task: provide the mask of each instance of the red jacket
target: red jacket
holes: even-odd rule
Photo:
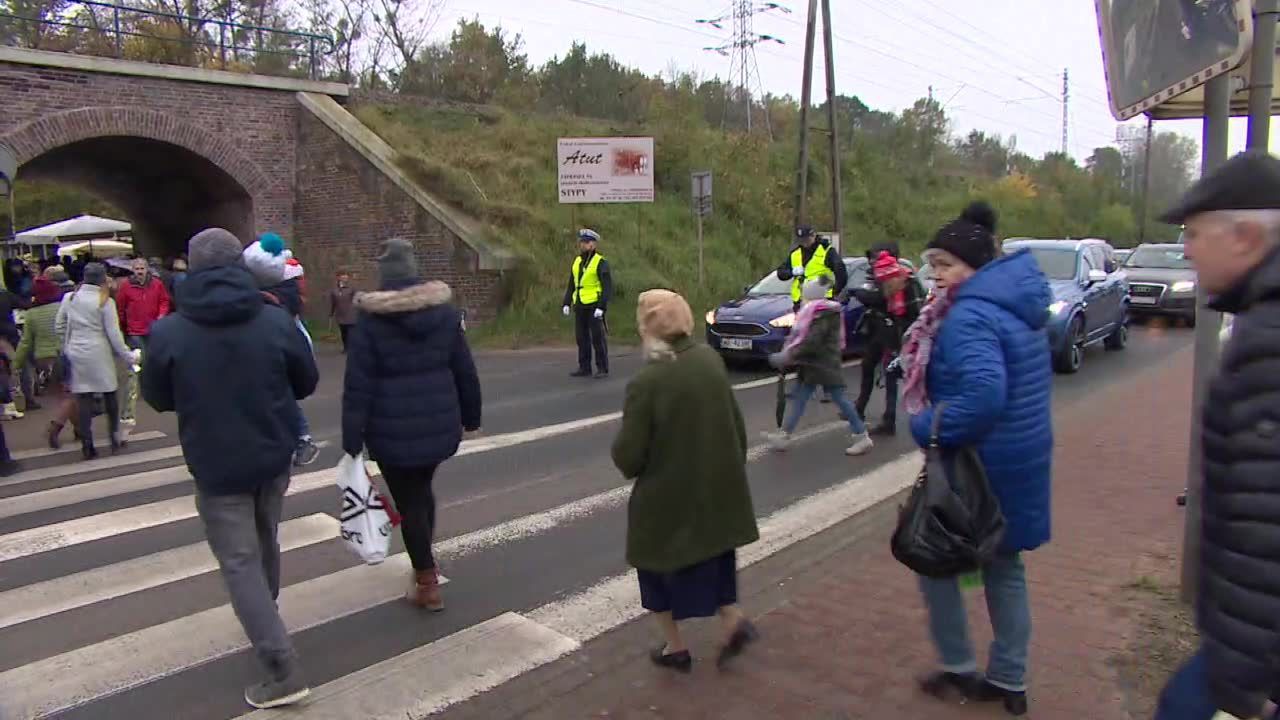
[[[149,276],[146,286],[138,286],[131,277],[120,284],[115,299],[119,311],[121,328],[126,336],[148,336],[153,323],[170,312],[170,299],[163,283],[156,276]]]

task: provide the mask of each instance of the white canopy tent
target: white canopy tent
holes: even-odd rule
[[[121,234],[131,234],[131,224],[123,221],[89,215],[81,215],[54,223],[22,231],[16,234],[16,241],[21,244],[32,245],[45,245],[56,244],[63,240],[80,240],[92,238],[99,238],[117,240]]]

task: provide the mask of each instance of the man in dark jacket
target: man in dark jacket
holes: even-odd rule
[[[280,556],[277,532],[296,439],[293,418],[294,401],[314,393],[319,375],[310,348],[286,311],[266,304],[249,272],[240,264],[241,241],[223,229],[208,229],[191,238],[189,250],[191,273],[181,287],[179,311],[154,323],[141,379],[143,399],[159,412],[178,412],[180,441],[186,461],[196,484],[196,504],[211,550],[217,559],[235,612],[269,676],[244,692],[246,701],[258,709],[294,703],[310,693],[276,604],[280,585]]]
[[[900,263],[896,243],[883,243],[872,247],[867,254],[871,271],[866,285],[852,289],[852,296],[866,308],[857,329],[864,339],[864,350],[861,366],[861,387],[855,406],[860,416],[864,417],[878,377],[883,379],[885,390],[885,408],[882,421],[869,429],[870,435],[889,436],[896,434],[896,413],[898,401],[898,384],[900,373],[893,362],[900,351],[905,332],[916,319],[923,305],[925,293],[918,280]]]
[[[1202,412],[1203,474],[1201,545],[1197,610],[1202,648],[1170,681],[1161,698],[1156,720],[1210,720],[1218,710],[1240,718],[1275,720],[1280,692],[1280,199],[1280,160],[1259,149],[1239,154],[1195,184],[1162,220],[1184,226],[1185,250],[1214,309],[1235,315],[1231,336],[1222,351],[1220,367],[1208,387]]]

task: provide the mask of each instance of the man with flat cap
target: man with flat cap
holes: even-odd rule
[[[1170,680],[1161,697],[1156,720],[1210,720],[1220,711],[1242,719],[1277,720],[1277,701],[1280,697],[1280,160],[1263,150],[1248,150],[1197,182],[1175,206],[1161,217],[1165,222],[1184,225],[1185,250],[1213,309],[1235,315],[1233,331],[1223,350],[1219,370],[1209,383],[1202,413],[1203,497],[1197,617],[1201,638],[1201,649]]]

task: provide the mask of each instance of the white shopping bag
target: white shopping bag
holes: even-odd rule
[[[342,493],[341,526],[341,535],[345,542],[367,564],[378,564],[384,560],[389,550],[390,536],[400,519],[370,480],[365,467],[365,458],[362,453],[358,458],[344,454],[337,467],[337,483]]]

